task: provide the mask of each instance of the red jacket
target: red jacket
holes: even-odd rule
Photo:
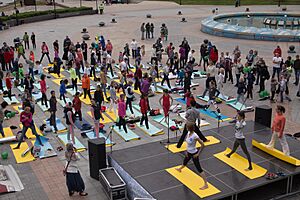
[[[41,92],[42,93],[46,93],[47,89],[46,85],[46,81],[45,80],[41,80],[40,83],[41,90],[40,88]]]
[[[146,114],[148,110],[148,101],[146,99],[142,98],[141,100],[140,98],[140,104],[139,102],[140,108],[140,110],[142,114]]]
[[[140,67],[139,66],[136,72],[136,76],[138,79],[142,79],[143,73],[142,75],[142,71]]]
[[[24,111],[20,114],[20,121],[23,125],[23,126],[27,127],[31,125],[32,121],[32,114],[31,112],[27,113]]]
[[[81,109],[81,101],[79,97],[75,96],[73,100],[73,106],[75,111],[80,111]]]
[[[6,85],[7,89],[12,89],[12,85],[11,78],[10,77],[6,77],[5,80]]]
[[[218,53],[216,50],[215,52],[213,48],[211,48],[210,53],[210,57],[209,55],[210,60],[214,62],[214,63],[218,61]]]

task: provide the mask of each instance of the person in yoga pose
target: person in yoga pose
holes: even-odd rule
[[[201,167],[199,160],[199,156],[202,151],[204,147],[204,144],[200,138],[194,132],[194,124],[192,123],[186,125],[189,132],[189,133],[186,138],[187,146],[187,150],[186,155],[183,162],[182,166],[178,168],[176,168],[177,171],[181,173],[182,169],[185,168],[190,159],[193,159],[194,164],[196,167],[196,168],[204,182],[204,186],[201,187],[200,190],[203,190],[208,188],[208,185],[205,173]],[[196,144],[198,141],[201,145],[200,149],[199,150],[196,148]]]
[[[243,151],[246,155],[249,163],[249,167],[245,170],[250,170],[254,169],[252,167],[251,158],[246,146],[245,139],[245,137],[243,133],[243,129],[246,125],[245,118],[245,114],[243,111],[239,111],[238,113],[236,122],[235,127],[235,139],[234,146],[232,150],[229,154],[226,155],[229,159],[233,153],[235,153],[238,147],[241,146],[241,147]]]

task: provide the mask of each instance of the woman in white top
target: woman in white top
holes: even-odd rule
[[[80,174],[78,169],[77,162],[79,159],[79,158],[72,143],[67,143],[66,148],[65,156],[66,160],[67,160],[65,170],[64,168],[64,173],[66,176],[66,183],[68,188],[69,194],[69,196],[71,196],[76,192],[78,192],[80,196],[86,196],[89,194],[85,192],[84,193],[85,187],[85,185]]]
[[[241,146],[241,147],[243,151],[246,155],[249,163],[249,167],[246,169],[244,170],[248,171],[253,169],[252,167],[251,158],[246,146],[245,139],[245,137],[243,133],[243,128],[244,128],[246,124],[245,119],[245,114],[243,111],[239,111],[238,113],[237,120],[235,126],[235,139],[234,146],[232,150],[229,154],[226,155],[229,159],[233,153],[235,153],[238,147]]]
[[[201,167],[200,163],[199,162],[199,155],[202,151],[204,147],[204,143],[200,139],[194,132],[194,124],[186,124],[187,129],[189,132],[189,133],[186,138],[187,148],[187,150],[186,155],[184,159],[183,164],[181,167],[176,169],[178,172],[181,172],[183,168],[185,168],[190,159],[193,159],[194,164],[199,173],[202,178],[204,182],[204,186],[203,186],[199,189],[202,190],[209,188],[208,187],[207,181],[205,173]],[[199,150],[196,148],[196,144],[198,141],[201,145],[200,149]]]

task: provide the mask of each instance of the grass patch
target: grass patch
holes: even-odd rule
[[[235,4],[235,0],[181,0],[181,4],[184,5],[233,5]],[[278,0],[241,0],[241,5],[276,5],[278,4]],[[300,0],[281,0],[281,5],[300,5]],[[180,0],[162,0],[165,1],[170,1],[175,2],[179,4],[180,2]]]
[[[32,11],[20,13],[18,15],[18,19],[22,19],[31,17],[45,15],[50,14],[54,14],[54,10],[49,10],[45,11],[36,11],[38,12]],[[72,8],[66,8],[56,9],[56,13],[58,14],[65,13],[75,12],[87,10],[91,10],[94,8],[90,7],[74,7]],[[16,15],[14,14],[11,15],[2,17],[0,17],[0,21],[7,21],[12,19],[16,19]]]

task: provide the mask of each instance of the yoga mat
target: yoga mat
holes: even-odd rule
[[[154,136],[159,135],[165,134],[164,133],[163,129],[160,129],[153,125],[149,122],[148,121],[149,127],[149,129],[146,128],[145,122],[143,122],[143,126],[140,125],[140,122],[139,122],[135,124],[138,126],[136,127],[139,127],[142,131],[150,136]]]
[[[23,111],[25,110],[23,110],[21,105],[16,105],[12,107],[14,108],[14,109],[20,113]]]
[[[168,125],[165,120],[163,115],[159,115],[155,116],[151,116],[152,119],[157,122],[161,124],[166,127],[168,127]],[[169,127],[174,126],[176,126],[175,122],[171,119],[169,121]],[[182,125],[178,125],[178,127],[181,131],[184,127]]]
[[[208,122],[204,120],[200,120],[200,127],[207,126],[211,124],[209,123]],[[185,114],[187,113],[183,112],[178,114],[180,115],[180,117],[184,119],[185,119]]]
[[[82,131],[84,131],[91,130],[93,127],[90,123],[83,118],[82,117],[82,121],[81,123],[77,117],[74,123],[77,128]],[[85,129],[83,125],[86,124],[87,127]]]
[[[255,179],[263,176],[266,174],[267,170],[259,166],[252,162],[252,165],[253,169],[249,171],[245,170],[246,169],[249,167],[248,160],[236,153],[232,154],[230,158],[229,158],[225,155],[228,154],[232,151],[230,150],[232,149],[226,148],[226,150],[222,152],[213,155],[217,158],[227,164],[231,167],[235,169],[239,172],[244,175],[250,179]]]
[[[176,101],[185,105],[186,105],[186,101],[185,98],[175,98],[175,102]]]
[[[211,196],[221,192],[221,191],[214,186],[212,184],[208,183],[208,188],[203,190],[200,190],[200,187],[202,187],[204,183],[203,179],[193,171],[186,167],[180,172],[179,172],[175,169],[180,167],[181,166],[177,166],[170,168],[166,169],[166,171],[172,175],[175,178],[191,190],[197,195],[201,198],[203,198]]]
[[[99,137],[105,138],[106,142],[106,147],[114,145],[114,144],[113,141],[112,143],[110,139],[106,137],[103,133],[99,132]],[[90,132],[86,132],[87,137],[90,139],[95,139],[96,137],[94,131],[88,131]]]
[[[213,111],[209,109],[199,109],[200,111],[200,113],[204,114],[214,119],[218,120],[217,114],[218,115],[217,111]],[[226,121],[233,120],[229,117],[221,114],[220,117],[221,117],[220,119],[221,123],[222,121]]]
[[[67,97],[65,97],[66,101],[66,104],[63,99],[63,97],[61,101],[58,97],[57,100],[57,102],[63,107],[65,107],[67,102],[68,104],[69,102],[72,103],[72,100]]]
[[[66,131],[67,129],[67,127],[63,124],[59,118],[56,118],[56,124],[58,131],[56,132],[61,133],[62,133]],[[54,127],[50,125],[50,121],[49,119],[45,121],[46,125],[51,127],[53,132],[55,131]]]
[[[76,136],[75,137],[75,144],[72,145],[76,148],[76,150],[79,152],[85,151],[86,149],[84,145],[78,140]],[[57,136],[62,143],[66,146],[67,142],[68,144],[67,133],[65,134],[61,134],[57,135]],[[72,138],[70,134],[70,141],[71,139],[72,141],[71,137]]]
[[[82,95],[81,94],[80,99],[83,103],[87,105],[91,105],[91,102],[89,97],[88,96],[87,94],[85,99],[84,100],[84,95]]]
[[[124,131],[122,126],[121,125],[121,129],[120,131],[119,127],[116,127],[112,130],[115,132],[127,142],[131,140],[137,140],[141,138],[133,132],[133,131],[128,128],[127,129],[127,133]]]
[[[236,98],[224,95],[225,94],[220,93],[218,97],[223,100],[227,102],[228,101],[235,101],[236,99]]]
[[[109,112],[108,110],[104,113],[109,116],[111,120],[112,118],[113,122],[116,122],[118,117],[117,117],[113,111]],[[115,111],[118,112],[118,110]]]
[[[133,108],[133,112],[135,117],[141,117],[142,115],[140,111],[136,109]],[[129,108],[129,106],[126,111],[126,115],[129,116],[133,115],[132,114]]]
[[[55,84],[60,85],[60,81],[63,79],[60,78],[58,79],[52,79],[52,80]]]
[[[81,92],[78,88],[77,92],[74,87],[74,89],[70,88],[67,88],[66,90],[68,94],[71,94],[69,95],[73,96],[77,93],[76,92],[82,93]]]
[[[274,148],[268,148],[266,144],[257,142],[256,140],[252,140],[252,145],[257,148],[265,152],[266,153],[271,155],[281,160],[296,166],[300,166],[300,160],[294,157],[285,155],[283,152],[278,150]]]
[[[234,109],[243,111],[246,110],[250,110],[254,108],[251,106],[246,107],[246,106],[239,102],[238,101],[235,105],[235,100],[231,100],[227,102],[226,103],[226,104],[234,108]]]
[[[195,71],[197,72],[193,72],[192,75],[192,79],[195,79],[206,78],[207,76],[203,74],[199,71]]]
[[[177,153],[182,152],[187,150],[187,143],[185,142],[184,141],[181,147],[182,148],[176,148],[177,144],[172,144],[164,146],[173,153]],[[210,141],[208,142],[204,142],[204,146],[208,146],[220,143],[220,140],[219,140],[213,136],[206,136],[206,138]],[[196,148],[200,148],[201,146],[201,145],[198,141],[196,144]]]
[[[33,83],[33,86],[37,88],[39,91],[41,89],[40,84],[41,83]]]
[[[118,79],[119,78],[114,71],[114,76],[111,75],[111,72],[107,72],[107,77],[112,80],[114,79]]]
[[[100,123],[104,124],[113,122],[108,116],[107,118],[107,114],[106,116],[103,112],[102,115],[104,119],[105,120],[100,119]],[[92,116],[90,111],[89,111],[87,113],[91,118]]]
[[[133,92],[139,95],[141,95],[141,93],[139,89],[135,90],[134,88],[133,91]]]
[[[50,75],[51,75],[56,79],[65,78],[65,77],[61,72],[59,77],[56,73],[55,73],[50,73]]]
[[[18,145],[16,144],[11,144],[10,146],[12,150],[12,151],[17,163],[23,163],[28,162],[36,160],[35,159],[29,151],[23,158],[21,155],[28,147],[28,144],[26,142],[22,142],[19,149],[12,149]]]
[[[37,104],[40,109],[44,112],[48,111],[50,107],[49,102],[47,102],[48,107],[46,107],[44,103],[44,105],[41,104],[41,101],[38,101]]]
[[[35,93],[33,91],[32,96],[35,101],[36,101],[40,100],[42,97],[42,93],[41,92]]]
[[[11,100],[10,101],[9,97],[5,96],[5,98],[3,95],[3,100],[5,101],[10,105],[15,104],[19,104],[20,103],[16,97],[15,96],[11,96]]]
[[[196,97],[201,100],[207,102],[209,101],[209,97],[207,96],[202,97],[202,95],[197,95]]]
[[[25,134],[29,139],[34,139],[37,137],[31,132],[33,131],[29,128],[28,128]],[[37,126],[35,125],[36,130],[38,135],[43,136],[43,134]],[[23,127],[23,125],[21,124],[19,124],[20,129],[24,128]]]
[[[1,133],[0,135],[0,138],[3,138],[14,136],[14,135],[11,129],[9,128],[11,127],[7,127],[3,128],[4,133],[4,137],[2,137]]]
[[[57,156],[57,154],[50,143],[49,144],[49,139],[45,137],[41,136],[40,138],[42,142],[43,146],[41,146],[37,140],[35,140],[34,145],[35,146],[40,146],[41,148],[41,150],[39,154],[39,158],[41,159],[50,157]]]
[[[17,86],[17,89],[21,92],[23,93],[25,91],[25,87]]]

